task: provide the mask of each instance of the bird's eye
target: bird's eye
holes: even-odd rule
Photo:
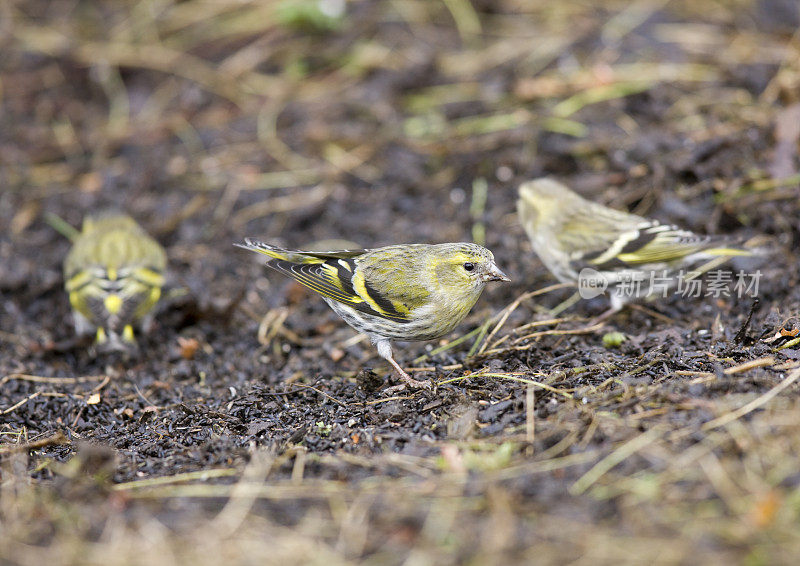
[[[464,269],[468,272],[470,272],[474,271],[475,267],[475,264],[471,262],[467,262],[463,264]]]

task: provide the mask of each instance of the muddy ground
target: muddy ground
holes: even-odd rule
[[[800,553],[800,371],[799,323],[800,159],[800,9],[793,1],[688,2],[350,1],[337,16],[337,2],[185,2],[9,2],[3,7],[0,113],[0,564],[324,563],[427,564],[545,563],[788,564]],[[623,310],[594,331],[580,330],[608,305],[602,297],[563,307],[574,291],[558,286],[532,252],[515,215],[516,190],[522,180],[551,174],[593,200],[741,242],[756,241],[770,253],[757,263],[731,263],[729,273],[761,271],[758,293],[687,297],[676,295]],[[260,265],[257,257],[231,245],[247,235],[289,247],[336,245],[373,247],[400,242],[478,241],[490,248],[513,283],[489,287],[459,329],[438,342],[400,344],[394,349],[400,363],[438,386],[387,397],[383,385],[394,383],[386,363],[317,297]],[[130,213],[167,248],[170,277],[151,332],[141,338],[139,356],[93,355],[73,333],[61,265],[71,244],[65,234],[87,214],[112,207]]]

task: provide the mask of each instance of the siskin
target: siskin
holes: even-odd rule
[[[492,252],[478,245],[463,243],[395,245],[376,249],[318,252],[285,250],[251,239],[245,239],[245,243],[235,245],[269,256],[266,265],[288,276],[321,295],[331,308],[353,328],[368,335],[380,355],[391,364],[405,386],[430,388],[430,383],[412,379],[392,357],[391,340],[415,341],[436,339],[451,331],[468,313],[489,281],[510,281],[496,265]]]
[[[105,350],[126,349],[126,345],[135,346],[133,324],[137,323],[145,329],[148,324],[148,314],[160,298],[166,264],[165,250],[129,216],[115,212],[94,216],[86,216],[83,226],[64,262],[65,285],[74,313],[76,332],[86,334],[96,330],[96,343]]]
[[[692,278],[733,256],[748,256],[753,254],[746,250],[726,247],[723,239],[700,235],[636,215],[620,211],[586,200],[561,183],[548,178],[541,178],[521,184],[519,189],[518,212],[520,220],[530,239],[534,250],[551,273],[562,282],[576,283],[582,296],[589,298],[609,288],[611,301],[611,313],[617,311],[628,301],[677,284],[679,280]],[[649,285],[657,276],[660,287]]]

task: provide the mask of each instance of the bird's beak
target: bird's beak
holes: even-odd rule
[[[510,280],[496,265],[492,264],[489,270],[485,273],[483,277],[484,281],[500,281],[509,282]]]

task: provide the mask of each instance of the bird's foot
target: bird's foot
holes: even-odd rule
[[[433,384],[431,380],[417,380],[412,378],[404,371],[401,370],[396,372],[398,376],[402,381],[400,384],[386,388],[384,392],[390,395],[394,394],[407,389],[425,389],[429,391],[433,389]]]
[[[612,307],[592,319],[584,326],[583,330],[587,331],[591,329],[597,330],[603,326],[605,326],[605,322],[613,315],[617,313],[621,309]]]

